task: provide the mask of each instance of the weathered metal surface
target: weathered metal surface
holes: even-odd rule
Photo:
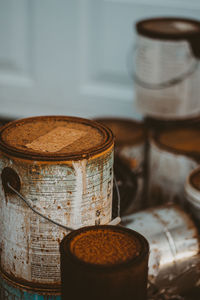
[[[169,149],[164,148],[157,143],[154,138],[150,138],[149,161],[149,181],[148,186],[149,194],[148,198],[149,205],[153,205],[165,203],[170,201],[179,203],[183,204],[184,200],[184,187],[185,181],[188,175],[198,164],[197,160],[183,153],[179,152],[175,152]]]
[[[140,21],[136,26],[137,34],[136,38],[135,57],[134,75],[136,98],[137,105],[142,114],[150,116],[159,119],[175,119],[193,117],[199,115],[200,107],[198,97],[200,90],[199,84],[200,74],[199,58],[197,58],[190,45],[190,41],[194,40],[199,41],[200,24],[198,22],[176,18],[171,19],[165,18],[160,18],[156,19],[148,19]]]
[[[71,155],[65,155],[65,161],[62,153],[59,161],[59,153],[54,155],[54,162],[49,153],[43,155],[37,154],[38,158],[34,160],[32,154],[25,148],[26,158],[22,158],[22,150],[15,156],[18,150],[10,147],[8,152],[3,145],[1,149],[0,169],[0,173],[11,169],[19,175],[21,185],[20,192],[36,210],[51,219],[68,227],[75,229],[86,225],[105,224],[111,222],[112,210],[113,165],[113,150],[112,133],[106,131],[108,136],[105,141],[105,145],[101,144],[99,149],[94,147],[88,155],[75,154],[75,160],[71,160]],[[63,228],[56,226],[37,215],[20,199],[14,194],[7,190],[5,192],[1,182],[0,187],[0,218],[1,222],[0,231],[1,265],[2,271],[13,280],[25,281],[29,284],[48,285],[56,287],[60,286],[60,265],[59,244],[62,239],[67,233]],[[45,155],[49,155],[49,159],[44,161]]]
[[[43,291],[32,288],[33,289],[28,289],[24,286],[10,280],[1,274],[0,275],[0,299],[3,300],[61,300],[61,296],[55,293],[51,292],[51,293],[47,290],[43,290]]]
[[[141,208],[143,204],[144,196],[144,190],[146,187],[146,174],[145,172],[146,156],[145,152],[146,148],[146,140],[147,140],[145,127],[143,123],[137,120],[133,120],[117,118],[98,118],[97,121],[104,124],[112,130],[115,137],[115,170],[122,169],[121,165],[124,165],[124,172],[127,172],[127,178],[128,176],[127,167],[133,174],[129,176],[130,180],[133,180],[133,187],[136,179],[137,183],[137,187],[133,193],[128,193],[129,201],[129,206],[127,206],[125,210],[122,211],[123,214],[128,214]],[[126,182],[122,182],[120,187],[122,195],[125,194],[127,189]],[[123,196],[122,198],[122,209],[123,207]],[[127,185],[129,185],[128,180],[127,181]],[[124,194],[123,191],[123,186],[124,188]]]
[[[200,167],[199,167],[195,169],[189,174],[185,183],[185,189],[186,201],[188,202],[192,215],[195,217],[199,224],[200,224],[200,179]]]
[[[178,206],[173,205],[166,205],[139,212],[123,218],[122,223],[123,225],[140,233],[146,237],[150,246],[149,271],[149,280],[159,288],[163,287],[180,291],[191,288],[191,286],[200,284],[199,279],[200,257],[199,255],[200,247],[198,231],[190,217]]]

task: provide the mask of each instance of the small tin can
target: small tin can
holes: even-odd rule
[[[34,212],[7,186],[8,182],[27,199],[29,205],[41,214],[62,225],[73,229],[88,225],[103,224],[110,223],[112,216],[113,157],[113,136],[111,131],[100,124],[85,119],[61,116],[46,116],[29,118],[16,121],[2,127],[0,131],[0,168],[1,176],[0,193],[1,197],[0,206],[0,217],[1,221],[0,232],[1,264],[2,272],[13,281],[24,282],[28,285],[36,284],[41,288],[42,286],[60,290],[60,264],[59,243],[67,232],[64,228],[55,225]]]
[[[192,213],[194,217],[197,221],[199,226],[200,226],[200,167],[197,168],[191,172],[187,178],[185,185],[185,191],[186,199],[189,205],[191,213]]]
[[[62,295],[63,299],[72,299],[76,300],[81,299],[93,300],[94,299],[101,300],[103,299],[118,300],[124,299],[129,300],[147,300],[147,294],[148,261],[149,251],[149,246],[147,240],[140,234],[129,229],[117,226],[100,225],[102,226],[91,226],[79,229],[71,233],[63,239],[60,247],[61,257],[61,265]]]
[[[193,117],[199,115],[200,107],[198,96],[200,92],[199,79],[200,81],[200,68],[199,63],[200,51],[200,22],[196,20],[181,18],[168,18],[164,17],[160,18],[145,19],[138,22],[135,27],[137,33],[136,37],[135,56],[135,69],[134,80],[136,99],[136,103],[140,111],[145,115],[162,120],[167,119],[183,119]]]
[[[114,168],[118,181],[121,197],[121,211],[122,215],[131,213],[134,211],[141,209],[144,205],[146,178],[146,143],[147,139],[146,134],[146,130],[143,122],[141,121],[128,119],[116,118],[99,118],[95,120],[100,122],[111,129],[114,135],[115,139],[115,159]],[[129,191],[132,184],[133,193],[129,193]],[[124,208],[124,202],[128,202],[129,199],[129,203]],[[127,174],[127,179],[125,179],[125,175],[122,174]],[[126,200],[126,194],[128,199]]]
[[[174,292],[182,292],[199,283],[199,276],[200,258],[199,254],[200,250],[200,243],[198,231],[193,221],[189,215],[185,213],[183,209],[177,205],[173,204],[168,204],[163,206],[153,208],[133,214],[130,216],[123,217],[122,224],[128,228],[135,230],[145,236],[149,243],[150,247],[149,270],[149,281],[158,288],[164,288],[174,290]]]
[[[178,126],[154,132],[150,135],[149,164],[149,197],[148,201],[150,205],[165,203],[170,201],[184,204],[184,187],[185,181],[189,173],[198,165],[200,157],[200,150],[199,137],[200,131],[199,126],[193,126]]]

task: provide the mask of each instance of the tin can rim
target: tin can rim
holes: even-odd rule
[[[133,119],[127,119],[120,117],[99,117],[94,119],[97,122],[102,124],[108,128],[109,128],[109,124],[115,123],[116,125],[117,126],[121,124],[123,125],[132,127],[133,129],[138,128],[139,128],[142,130],[140,135],[134,139],[135,140],[130,139],[126,141],[119,141],[117,137],[115,137],[115,142],[116,146],[125,146],[129,145],[133,146],[146,141],[146,130],[145,125],[142,121]]]
[[[200,22],[196,20],[188,18],[172,17],[160,17],[156,18],[150,18],[139,21],[134,25],[136,28],[137,33],[141,34],[143,36],[161,40],[187,40],[191,38],[200,37]],[[162,21],[171,22],[179,22],[191,24],[198,28],[199,30],[190,31],[186,31],[175,33],[170,33],[162,32],[151,29],[147,29],[144,25],[149,22],[151,22],[158,23]]]
[[[131,229],[119,226],[111,225],[100,225],[96,226],[88,226],[80,228],[77,230],[70,233],[66,236],[63,239],[60,244],[60,248],[61,258],[63,254],[65,257],[67,253],[70,259],[75,265],[79,265],[81,267],[90,271],[101,272],[107,273],[114,272],[118,270],[122,270],[133,265],[135,265],[139,263],[144,259],[149,256],[150,251],[150,247],[148,242],[146,238],[141,234]],[[133,258],[122,263],[117,264],[113,265],[100,265],[88,263],[79,259],[70,251],[70,247],[69,246],[71,238],[76,235],[83,232],[91,230],[97,230],[102,228],[103,229],[111,229],[111,230],[124,233],[124,232],[129,234],[138,238],[140,243],[141,243],[141,252],[138,256],[134,257]]]
[[[21,279],[15,277],[9,274],[0,267],[0,277],[4,280],[11,284],[11,285],[22,289],[26,291],[33,292],[41,293],[46,295],[48,292],[53,294],[54,295],[60,295],[61,291],[61,283],[56,284],[56,283],[51,284],[51,283],[48,284],[31,282]]]
[[[174,129],[181,129],[181,130],[185,128],[186,129],[193,129],[197,130],[192,125],[190,126],[172,127],[169,129],[162,129],[155,132],[151,132],[149,135],[150,143],[150,145],[153,145],[160,150],[165,151],[168,153],[178,155],[183,155],[187,157],[196,161],[199,161],[200,159],[200,152],[194,150],[194,151],[181,150],[177,149],[174,148],[165,144],[161,143],[159,139],[162,133],[169,131],[171,131]],[[200,132],[200,128],[198,128],[199,130]]]
[[[200,208],[200,190],[197,189],[192,183],[192,178],[195,174],[200,172],[200,167],[197,167],[189,174],[186,180],[184,188],[186,197],[189,203],[196,206],[196,207]]]
[[[114,139],[112,131],[104,125],[88,119],[70,116],[59,115],[49,115],[47,116],[38,116],[27,118],[20,119],[9,123],[3,126],[0,130],[0,149],[2,152],[12,156],[31,160],[48,161],[59,161],[87,159],[104,151],[108,149],[114,145]],[[34,120],[38,120],[40,119],[55,119],[68,120],[72,122],[77,122],[81,124],[85,124],[95,128],[100,131],[103,135],[103,141],[98,145],[87,150],[74,153],[65,154],[63,153],[51,153],[49,154],[37,153],[30,150],[26,151],[7,144],[2,138],[2,134],[8,129],[18,126],[28,122],[32,122]]]

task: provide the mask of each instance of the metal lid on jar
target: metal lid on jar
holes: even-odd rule
[[[66,255],[70,256],[70,259],[76,263],[80,264],[84,264],[91,268],[95,267],[96,268],[102,267],[107,269],[115,267],[121,267],[127,264],[132,262],[136,263],[147,255],[148,255],[149,249],[148,243],[144,237],[138,233],[129,229],[117,226],[102,225],[100,226],[89,226],[78,230],[73,232],[66,236],[62,243],[61,249],[62,248]]]
[[[132,145],[144,142],[145,138],[145,129],[143,123],[135,120],[131,120],[118,118],[99,118],[95,120],[101,123],[111,129],[115,137],[115,142],[116,146],[127,145]]]
[[[185,193],[188,201],[200,209],[200,167],[198,167],[190,173],[186,181],[185,186]]]
[[[75,117],[57,116],[42,116],[40,117],[35,117],[23,119],[12,122],[1,128],[0,133],[0,149],[4,152],[8,154],[24,158],[43,160],[74,160],[86,157],[100,153],[113,145],[113,136],[111,131],[101,124],[85,119]]]
[[[194,156],[200,156],[200,142],[199,137],[200,133],[200,129],[197,125],[197,127],[181,127],[173,128],[162,130],[154,134],[153,139],[159,147],[163,149],[163,148],[170,152],[172,152],[184,154]]]

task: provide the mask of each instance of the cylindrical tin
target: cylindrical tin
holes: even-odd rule
[[[122,215],[127,214],[142,208],[144,204],[144,194],[146,179],[146,157],[145,153],[146,147],[146,132],[144,124],[141,121],[135,120],[116,118],[99,118],[95,120],[102,123],[111,129],[114,135],[115,139],[115,157],[114,169],[119,183],[119,187],[121,196],[121,201]],[[120,176],[122,173],[122,164],[124,164],[124,171],[128,176],[127,180],[123,181],[124,176]],[[132,192],[129,193],[131,182],[130,184],[130,179],[132,182]],[[127,203],[126,207],[122,207],[124,203]],[[128,172],[126,165],[130,171]]]
[[[198,232],[196,227],[189,215],[184,212],[179,206],[173,204],[167,205],[154,208],[143,211],[127,216],[122,219],[122,224],[129,228],[137,231],[146,237],[150,246],[149,271],[149,280],[159,288],[163,287],[173,289],[177,291],[183,291],[190,288],[195,284],[198,283],[199,277],[200,258],[199,254],[200,250],[200,242]]]
[[[27,285],[47,285],[60,288],[60,266],[59,243],[66,234],[64,229],[49,222],[36,214],[6,186],[6,180],[20,192],[38,212],[63,225],[74,229],[82,226],[98,224],[106,224],[111,221],[112,208],[113,162],[113,137],[111,131],[100,124],[85,119],[60,116],[47,116],[24,119],[13,122],[3,127],[0,132],[1,139],[0,144],[1,155],[0,166],[2,181],[0,188],[1,199],[0,204],[0,217],[1,223],[0,232],[1,264],[2,272],[15,281],[25,280]]]
[[[198,164],[200,157],[200,148],[199,139],[200,129],[198,126],[186,127],[181,126],[155,132],[150,137],[149,162],[149,200],[148,198],[149,205],[153,205],[170,201],[183,204],[184,200],[184,187],[185,181],[188,175]]]
[[[200,22],[193,20],[181,18],[154,18],[139,21],[136,25],[137,36],[136,36],[135,59],[135,72],[134,76],[136,103],[141,113],[158,119],[173,119],[193,117],[200,114],[200,105],[198,96],[200,92],[200,88],[199,84],[200,78],[200,67],[199,63],[200,51]]]
[[[197,168],[191,172],[187,178],[185,185],[185,193],[187,201],[188,201],[191,212],[195,218],[198,222],[199,226],[200,224],[200,167]]]
[[[147,296],[147,285],[148,265],[149,247],[148,243],[144,237],[138,233],[129,229],[117,226],[101,225],[103,226],[91,226],[80,229],[71,233],[63,239],[60,247],[61,257],[62,300],[71,299],[77,300],[82,299],[92,300],[94,299],[101,300],[103,299],[118,300],[124,299],[129,300],[145,300]]]
[[[4,274],[0,273],[0,299],[3,300],[60,300],[61,298],[60,293],[59,295],[56,291],[52,292],[54,291],[49,292],[48,288],[46,289],[38,289],[33,287],[29,287],[29,290],[26,285],[20,284],[11,280],[7,277]]]

